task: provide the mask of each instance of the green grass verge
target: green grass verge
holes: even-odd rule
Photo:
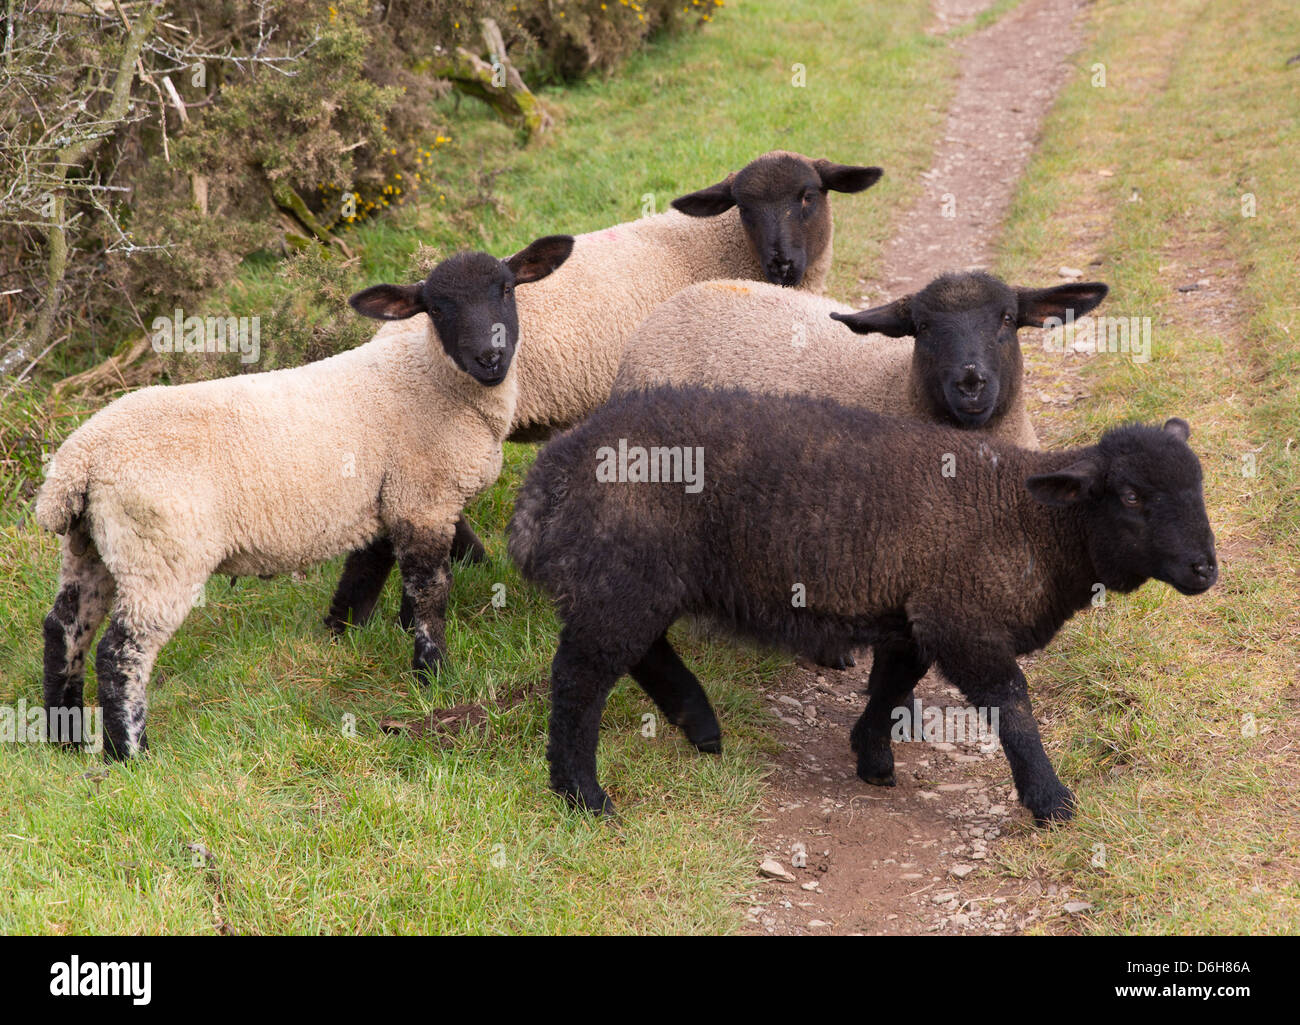
[[[1101,313],[1153,318],[1152,361],[1141,365],[1121,355],[1099,355],[1085,371],[1091,397],[1069,417],[1056,441],[1089,441],[1118,420],[1184,416],[1205,470],[1207,503],[1220,547],[1224,575],[1214,591],[1190,600],[1155,582],[1069,624],[1031,672],[1054,761],[1083,800],[1079,818],[1068,830],[1020,835],[999,848],[1004,868],[1015,874],[1056,876],[1094,906],[1092,913],[1048,928],[1131,933],[1290,933],[1300,921],[1300,831],[1296,797],[1300,768],[1294,746],[1300,655],[1300,320],[1295,300],[1300,198],[1293,160],[1300,137],[1300,70],[1284,70],[1300,36],[1300,10],[1282,0],[1243,6],[1181,0],[1154,6],[1101,0],[1091,15],[1096,33],[1052,114],[1011,214],[999,268],[1017,281],[1052,276],[1059,264],[1088,265],[1114,289]],[[1209,298],[1176,289],[1207,275],[1215,282]],[[1245,194],[1254,195],[1255,217],[1243,216]],[[1106,85],[1093,85],[1098,64],[1105,67]],[[1059,357],[1038,355],[1030,369]]]
[[[729,747],[723,759],[696,758],[676,734],[640,735],[648,702],[625,680],[605,713],[601,772],[625,818],[613,828],[564,812],[545,790],[545,682],[556,629],[547,601],[522,584],[505,558],[503,532],[515,488],[533,452],[508,445],[508,470],[470,512],[492,552],[490,564],[458,572],[450,613],[451,667],[430,691],[408,678],[409,640],[392,624],[397,598],[389,591],[378,622],[331,644],[319,622],[340,567],[327,564],[300,581],[210,580],[205,599],[160,656],[150,709],[151,759],[103,774],[96,758],[67,756],[28,745],[0,744],[0,908],[0,932],[715,932],[733,930],[753,869],[747,841],[768,749],[756,685],[782,670],[785,660],[681,634],[682,647],[719,708]],[[838,199],[834,293],[853,301],[860,270],[873,266],[892,219],[929,157],[950,87],[953,54],[924,32],[929,13],[911,1],[735,4],[707,31],[665,42],[626,64],[616,77],[551,93],[566,115],[551,143],[520,151],[513,135],[466,101],[442,179],[413,204],[349,233],[362,252],[356,285],[408,277],[417,244],[511,252],[541,233],[582,231],[639,216],[648,193],[661,211],[673,196],[708,184],[767,148],[885,166],[884,182],[862,196]],[[40,626],[56,588],[57,546],[35,530],[19,488],[41,453],[6,444],[0,553],[0,703],[40,701]],[[491,736],[465,736],[449,748],[379,733],[378,721],[472,700],[489,705]],[[0,407],[9,437],[60,440],[85,412],[37,387]],[[235,285],[212,305],[226,314],[265,314],[285,286],[266,261],[249,261]],[[805,66],[806,86],[792,86],[795,63]],[[490,601],[497,583],[506,585],[504,608]]]

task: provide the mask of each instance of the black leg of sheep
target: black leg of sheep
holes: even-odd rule
[[[850,734],[851,749],[858,755],[857,774],[864,782],[884,786],[895,786],[894,761],[891,745],[891,726],[894,720],[894,709],[909,702],[914,685],[923,677],[929,666],[911,640],[880,642],[873,646],[873,659],[868,684],[869,703]]]
[[[463,515],[457,519],[452,545],[451,556],[453,561],[465,561],[471,564],[478,564],[487,560],[486,549]]]
[[[388,577],[396,561],[391,541],[386,537],[380,537],[365,548],[354,551],[348,555],[328,613],[324,622],[333,634],[341,634],[349,624],[359,626],[368,622],[373,615]],[[486,549],[462,515],[457,521],[451,547],[451,561],[466,561],[474,565],[487,560]],[[398,617],[400,625],[406,629],[413,629],[413,614],[408,600],[404,594]]]
[[[350,553],[345,561],[344,569],[325,620],[326,626],[336,635],[341,634],[349,625],[360,626],[369,621],[374,612],[386,581],[396,559],[391,541],[386,537],[379,537],[365,548]]]
[[[601,716],[609,693],[627,667],[602,657],[587,654],[577,642],[567,626],[562,632],[559,645],[552,665],[550,731],[547,754],[550,765],[551,788],[572,806],[605,815],[614,815],[614,806],[597,781],[596,756]]]
[[[974,658],[950,664],[941,656],[939,668],[975,706],[998,710],[998,735],[1009,763],[1021,803],[1029,809],[1039,825],[1067,821],[1073,817],[1074,797],[1059,779],[1043,748],[1028,693],[1026,679],[1014,660],[977,672],[973,667],[978,664]]]
[[[680,659],[664,634],[657,639],[643,658],[630,668],[630,674],[655,703],[667,720],[682,729],[688,740],[702,753],[720,753],[722,749],[720,724],[698,680]]]

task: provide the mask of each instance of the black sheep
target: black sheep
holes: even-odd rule
[[[549,747],[552,788],[578,806],[607,813],[613,809],[595,774],[598,730],[605,699],[617,680],[628,672],[701,750],[719,750],[721,729],[703,691],[668,643],[666,629],[683,614],[705,615],[750,637],[808,655],[836,647],[872,646],[867,708],[851,732],[860,778],[871,783],[892,785],[891,714],[933,663],[976,706],[999,709],[1000,735],[1021,800],[1040,823],[1071,818],[1073,799],[1044,754],[1017,656],[1043,647],[1069,617],[1092,600],[1096,585],[1128,592],[1154,576],[1188,595],[1205,591],[1218,577],[1214,541],[1203,504],[1200,463],[1187,444],[1186,422],[1114,427],[1094,446],[1050,453],[1020,449],[955,430],[888,418],[818,398],[667,387],[620,397],[547,446],[538,457],[518,497],[510,531],[510,552],[524,574],[553,595],[563,627],[553,665]],[[698,481],[664,482],[692,462]]]

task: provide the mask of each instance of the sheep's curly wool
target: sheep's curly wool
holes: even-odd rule
[[[381,532],[384,516],[451,530],[462,506],[497,477],[518,385],[513,367],[502,384],[487,389],[456,368],[438,344],[431,323],[422,315],[424,332],[381,337],[348,352],[301,367],[176,386],[147,388],[119,398],[75,431],[53,457],[35,506],[38,525],[62,535],[79,519],[109,573],[118,581],[118,604],[129,625],[140,628],[185,617],[197,588],[210,574],[267,575],[302,569],[369,542]]]
[[[1201,492],[1201,471],[1184,422],[1114,428],[1097,445],[1065,451],[1037,452],[970,432],[891,418],[819,398],[696,388],[658,388],[620,396],[542,450],[517,498],[508,548],[525,577],[551,593],[563,626],[552,668],[551,786],[574,803],[599,811],[611,807],[596,778],[596,744],[604,698],[622,674],[629,673],[702,751],[719,751],[720,726],[701,688],[668,643],[667,628],[682,615],[704,615],[748,637],[808,655],[834,647],[872,646],[870,701],[850,738],[865,782],[893,785],[890,717],[932,663],[977,707],[1000,710],[1000,736],[1022,801],[1040,821],[1070,818],[1074,802],[1043,752],[1017,656],[1044,646],[1069,617],[1090,603],[1098,587],[1127,592],[1154,576],[1190,595],[1207,589],[1218,575],[1214,546]],[[703,463],[703,488],[601,477],[601,451],[632,447],[651,452],[691,446]]]

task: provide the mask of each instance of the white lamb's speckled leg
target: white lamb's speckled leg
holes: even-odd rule
[[[413,668],[418,673],[436,674],[445,654],[445,614],[452,581],[450,557],[454,530],[452,523],[420,527],[404,521],[389,527],[403,582],[403,609],[410,617],[410,625],[415,634]]]
[[[64,537],[59,593],[44,623],[44,695],[49,740],[71,747],[80,747],[85,738],[83,722],[83,693],[86,657],[98,628],[112,603],[115,592],[114,581],[87,538],[78,531]]]
[[[105,761],[125,760],[148,750],[145,722],[147,707],[147,687],[157,654],[188,614],[200,584],[180,588],[170,597],[155,593],[147,603],[151,616],[145,620],[137,611],[143,603],[132,600],[131,594],[120,594],[108,627],[97,649],[98,702],[102,706]]]

